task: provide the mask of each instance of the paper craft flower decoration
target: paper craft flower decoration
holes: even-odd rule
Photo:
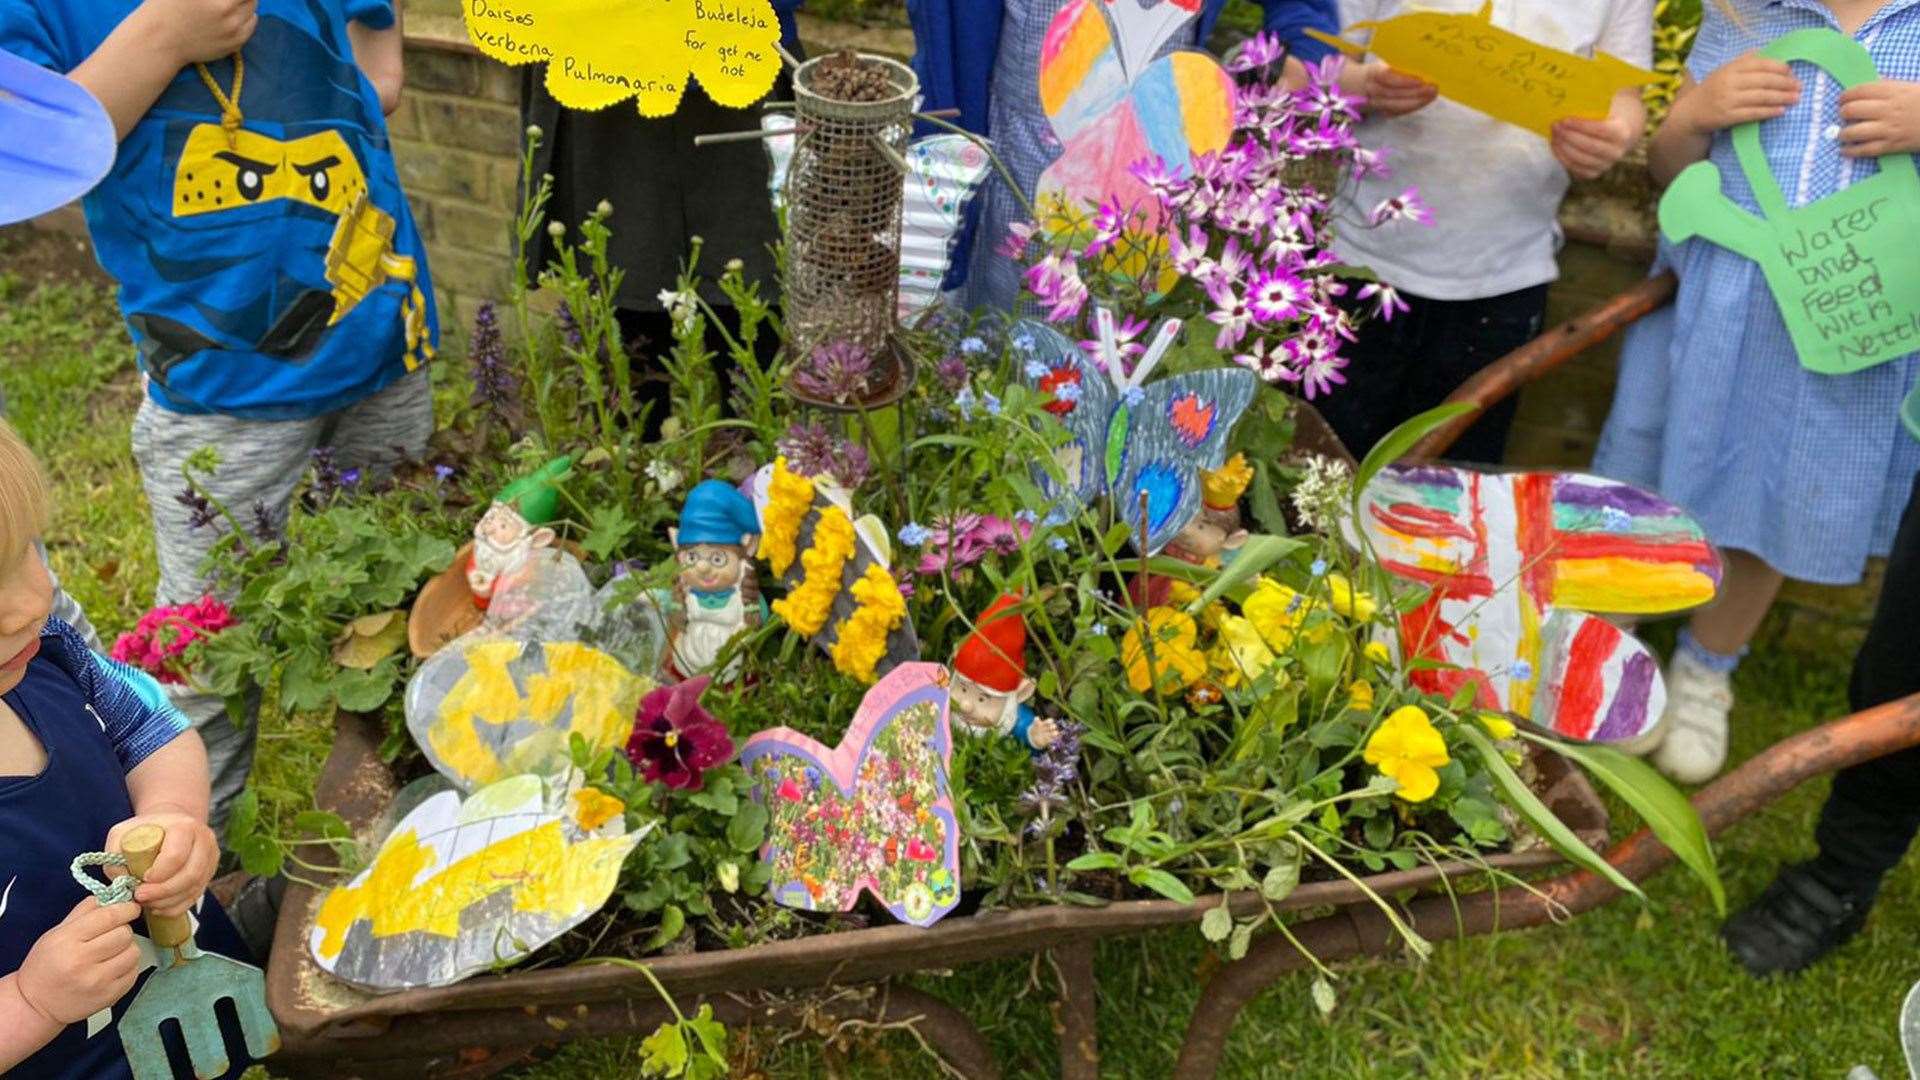
[[[1721,561],[1697,524],[1671,503],[1628,485],[1576,473],[1488,474],[1438,465],[1387,468],[1360,494],[1358,524],[1386,570],[1431,589],[1427,602],[1400,618],[1402,655],[1439,661],[1451,667],[1413,672],[1414,684],[1427,691],[1450,695],[1462,686],[1475,686],[1479,707],[1516,713],[1573,738],[1610,742],[1633,739],[1660,719],[1666,695],[1657,660],[1643,644],[1594,614],[1660,614],[1687,610],[1712,600],[1722,575]]]
[[[631,735],[637,708],[652,682],[632,673],[609,654],[578,642],[535,642],[483,637],[454,642],[425,662],[409,684],[404,702],[409,732],[435,768],[466,792],[523,772],[554,776],[570,767],[570,739],[577,733],[596,751],[622,748]]]
[[[337,978],[374,993],[450,985],[470,975],[518,961],[574,927],[606,904],[625,859],[646,833],[624,834],[623,806],[596,792],[564,800],[554,799],[538,776],[517,776],[484,788],[463,801],[454,791],[438,794],[409,812],[383,842],[371,865],[346,884],[326,892],[308,934],[308,948],[317,965]]]
[[[1434,795],[1439,785],[1438,769],[1447,765],[1451,760],[1444,740],[1423,710],[1415,706],[1403,706],[1388,716],[1370,737],[1363,751],[1363,760],[1398,783],[1397,796],[1413,804],[1425,801]]]
[[[865,889],[901,921],[929,927],[959,904],[958,832],[948,780],[952,746],[945,668],[915,661],[896,667],[869,690],[840,744],[833,750],[784,727],[754,735],[741,750],[740,761],[755,782],[754,795],[770,813],[768,839],[760,858],[772,868],[771,893],[775,902],[806,911],[849,911]]]
[[[1176,693],[1198,683],[1208,672],[1208,659],[1197,647],[1198,627],[1193,617],[1178,609],[1156,606],[1147,612],[1143,623],[1138,623],[1124,635],[1121,647],[1121,660],[1126,670],[1129,684],[1136,692]]]
[[[699,790],[702,786],[705,771],[727,762],[735,748],[727,729],[697,702],[712,681],[709,675],[653,690],[642,699],[637,721],[626,747],[627,756],[648,782],[659,782],[678,790]]]
[[[511,4],[475,0],[462,5],[469,38],[482,53],[509,65],[547,62],[546,88],[560,104],[573,109],[598,110],[634,98],[642,116],[657,117],[673,114],[681,102],[690,74],[717,104],[742,109],[766,96],[779,72],[780,25],[769,0],[515,0]]]

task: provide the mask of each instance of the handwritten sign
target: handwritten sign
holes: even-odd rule
[[[1720,170],[1710,161],[1696,163],[1678,176],[1659,206],[1662,234],[1675,243],[1698,236],[1756,261],[1763,271],[1804,367],[1828,375],[1848,374],[1920,351],[1920,178],[1910,154],[1894,154],[1879,159],[1879,173],[1800,208],[1790,208],[1767,162],[1756,124],[1744,124],[1732,133],[1736,155],[1762,214],[1758,217],[1724,195]],[[1848,87],[1878,78],[1869,52],[1850,38],[1832,30],[1809,30],[1780,37],[1763,52],[1782,61],[1808,61],[1826,69]]]
[[[662,117],[676,111],[691,76],[719,104],[742,109],[765,97],[778,74],[780,26],[769,0],[463,0],[464,21],[471,41],[486,55],[511,65],[547,63],[546,86],[556,101],[572,109],[599,110],[633,98],[643,116]]]
[[[1489,0],[1476,15],[1414,11],[1385,20],[1356,23],[1348,31],[1372,29],[1371,43],[1364,46],[1310,29],[1306,33],[1358,59],[1370,52],[1396,70],[1433,83],[1443,97],[1547,137],[1557,121],[1569,118],[1605,118],[1618,91],[1657,81],[1658,75],[1601,52],[1591,59],[1529,40],[1492,24],[1492,4]]]

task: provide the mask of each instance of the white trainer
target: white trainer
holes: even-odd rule
[[[1729,733],[1728,719],[1734,701],[1730,675],[1709,669],[1683,651],[1677,651],[1666,672],[1667,705],[1658,729],[1666,733],[1651,758],[1659,770],[1678,783],[1701,784],[1713,778],[1723,769],[1727,757]]]

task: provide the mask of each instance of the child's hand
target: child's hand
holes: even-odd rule
[[[150,17],[149,25],[158,35],[157,46],[172,50],[180,66],[211,61],[234,53],[252,37],[257,20],[257,0],[143,0],[140,10]]]
[[[1920,83],[1891,80],[1880,80],[1851,88],[1841,95],[1840,117],[1846,122],[1840,134],[1844,155],[1851,157],[1876,157],[1896,153],[1920,153]]]
[[[1552,153],[1572,177],[1581,180],[1592,180],[1607,172],[1633,148],[1640,133],[1623,119],[1611,117],[1603,119],[1568,118],[1554,124],[1551,142]]]
[[[1383,62],[1375,61],[1365,65],[1361,93],[1366,98],[1365,111],[1369,117],[1396,117],[1417,111],[1434,101],[1438,95],[1438,87],[1414,76],[1395,71]]]
[[[76,1023],[117,1002],[131,988],[139,972],[139,953],[130,924],[142,913],[138,904],[126,903],[104,906],[91,896],[79,902],[62,922],[37,939],[17,972],[17,990],[30,1007],[49,1021],[64,1026]]]
[[[135,901],[156,913],[169,916],[185,914],[205,891],[218,862],[218,846],[212,830],[202,821],[184,813],[166,812],[135,816],[113,827],[107,837],[107,851],[119,851],[121,838],[134,827],[148,824],[160,826],[166,834],[149,872],[135,892]]]
[[[1671,118],[1689,126],[1694,132],[1704,135],[1743,123],[1773,119],[1782,115],[1799,100],[1803,88],[1787,63],[1751,52],[1723,66],[1680,97]]]

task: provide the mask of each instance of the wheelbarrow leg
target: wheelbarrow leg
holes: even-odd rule
[[[1058,977],[1060,992],[1053,1009],[1061,1062],[1062,1080],[1098,1080],[1100,1060],[1097,1029],[1097,981],[1094,964],[1094,944],[1088,940],[1051,949],[1049,955]]]

